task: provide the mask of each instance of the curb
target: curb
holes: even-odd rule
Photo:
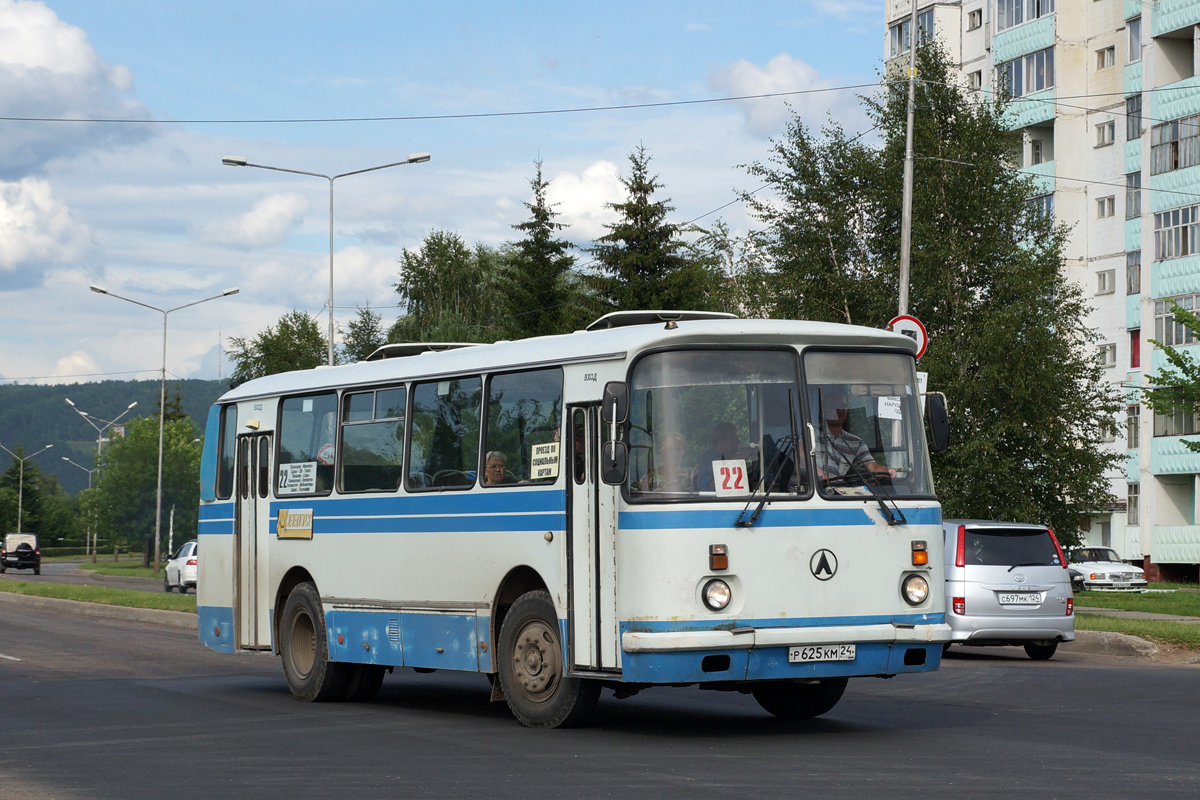
[[[1077,630],[1074,642],[1063,643],[1063,646],[1068,648],[1073,652],[1147,658],[1153,658],[1160,654],[1159,646],[1151,642],[1132,635],[1103,631]]]
[[[72,613],[92,617],[154,624],[180,630],[186,630],[197,634],[198,626],[197,614],[164,610],[135,608],[36,596],[24,595],[11,592],[0,592],[0,602],[8,602],[15,605]]]

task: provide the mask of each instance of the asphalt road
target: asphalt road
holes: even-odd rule
[[[858,798],[1070,798],[1196,797],[1200,765],[1200,667],[1063,652],[1049,662],[1032,662],[1019,650],[953,650],[938,674],[852,681],[842,702],[823,719],[793,725],[770,718],[749,696],[684,689],[655,689],[618,702],[606,691],[591,728],[540,732],[520,727],[501,704],[488,704],[488,683],[482,676],[397,670],[369,704],[303,704],[289,696],[276,658],[260,654],[229,656],[206,651],[191,634],[148,625],[86,618],[0,603],[0,800],[11,798],[579,797]]]
[[[80,570],[80,562],[55,562],[45,561],[42,565],[40,575],[36,575],[30,570],[10,570],[0,575],[0,580],[87,585],[161,592],[163,585],[161,574],[159,578],[150,578],[100,575],[90,570]]]

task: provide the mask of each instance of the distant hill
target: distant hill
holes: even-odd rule
[[[113,420],[133,402],[138,404],[120,423],[139,417],[156,417],[160,390],[159,381],[110,381],[93,383],[54,385],[0,385],[0,443],[14,452],[19,444],[28,452],[34,452],[51,443],[55,447],[33,460],[43,472],[57,475],[60,486],[73,495],[87,487],[88,473],[63,461],[63,455],[88,468],[94,467],[97,432],[65,402],[68,397],[76,408],[105,420]],[[208,409],[228,388],[228,382],[212,380],[180,380],[167,383],[168,404],[178,386],[183,411],[192,419],[200,436],[207,418]],[[12,457],[0,450],[0,472],[12,464]]]

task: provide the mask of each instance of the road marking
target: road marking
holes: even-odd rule
[[[17,662],[22,662],[23,660],[19,658],[2,654],[0,654],[0,658]]]

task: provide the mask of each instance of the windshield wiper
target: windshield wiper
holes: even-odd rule
[[[852,461],[834,447],[832,448],[855,474],[863,486],[878,503],[889,526],[893,526],[897,524],[907,524],[907,520],[903,513],[892,499],[892,509],[888,507],[883,498],[870,487],[870,471],[865,473]]]
[[[1043,562],[1028,562],[1011,565],[1007,571],[1010,572],[1014,569],[1019,567],[1040,566],[1052,566]]]
[[[757,520],[770,496],[772,488],[784,463],[783,458],[787,453],[788,448],[796,449],[797,436],[794,399],[792,391],[788,389],[789,417],[791,425],[791,434],[776,444],[776,452],[771,464],[764,471],[764,477],[765,489],[763,497],[754,511],[749,518],[743,519],[753,500],[753,495],[734,523],[734,527],[752,527]],[[794,463],[795,471],[799,472],[799,460]]]

